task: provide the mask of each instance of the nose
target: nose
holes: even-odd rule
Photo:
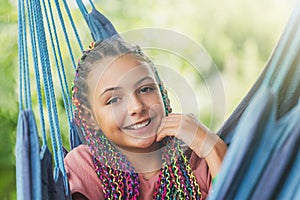
[[[132,116],[135,115],[142,113],[144,109],[145,105],[143,101],[139,96],[138,94],[134,93],[129,97],[128,104],[128,114]]]

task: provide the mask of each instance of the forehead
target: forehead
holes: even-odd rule
[[[118,86],[124,86],[132,84],[138,80],[146,76],[151,76],[155,81],[155,78],[153,70],[148,63],[140,59],[133,55],[127,54],[129,55],[125,55],[115,58],[108,58],[100,62],[94,64],[94,70],[91,71],[89,79],[89,84],[91,88],[99,90],[104,89],[107,87]]]

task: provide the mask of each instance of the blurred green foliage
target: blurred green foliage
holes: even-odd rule
[[[188,1],[180,0],[151,1],[131,0],[114,0],[104,1],[95,1],[96,7],[102,11],[114,24],[119,32],[125,32],[133,29],[149,27],[163,28],[173,30],[185,35],[204,47],[212,58],[220,71],[224,85],[226,105],[225,118],[229,115],[254,82],[271,52],[295,4],[295,0],[241,0],[230,0],[224,1],[212,0],[208,1],[202,0],[192,0]],[[1,0],[0,13],[0,120],[0,193],[1,199],[16,199],[15,188],[15,158],[14,151],[16,128],[18,116],[18,56],[17,43],[18,39],[17,12],[17,3],[13,0]],[[85,46],[89,43],[90,39],[87,29],[78,10],[72,6],[72,13]],[[68,130],[67,123],[62,123],[63,142],[68,146]],[[58,95],[59,114],[62,121],[66,120],[61,99]],[[209,123],[209,112],[200,117],[205,123]],[[67,66],[72,69],[68,73],[72,74],[73,67]],[[75,1],[68,1],[73,5]],[[35,104],[36,99],[32,99]]]
[[[18,104],[17,83],[18,58],[17,47],[17,10],[15,6],[11,4],[8,0],[1,1],[0,12],[0,42],[1,46],[0,51],[0,113],[0,154],[0,193],[1,199],[15,199],[15,158],[14,154],[15,132],[18,116]]]

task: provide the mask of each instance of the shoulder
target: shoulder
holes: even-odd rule
[[[65,162],[65,166],[69,181],[71,193],[81,193],[89,199],[96,199],[102,196],[101,182],[96,173],[94,167],[92,154],[88,146],[84,145],[80,145],[75,148],[66,155],[64,162]]]
[[[67,154],[65,158],[65,162],[70,163],[71,161],[71,163],[75,160],[81,160],[92,161],[92,154],[87,145],[79,145],[79,146],[73,149]]]
[[[86,155],[91,156],[92,156],[92,154],[88,146],[86,145],[80,145],[70,151],[70,152],[66,155],[65,160],[71,157],[77,156],[81,156],[83,155],[88,156]]]
[[[90,151],[88,146],[84,145],[79,145],[79,146],[70,151],[66,156],[64,160],[66,169],[68,172],[68,170],[75,171],[83,170],[94,171],[93,161],[93,157],[91,151]]]

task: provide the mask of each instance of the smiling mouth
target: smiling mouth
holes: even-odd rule
[[[126,129],[134,130],[138,130],[143,128],[147,126],[151,123],[151,119],[148,119],[148,120],[138,123],[131,125],[126,127]]]

